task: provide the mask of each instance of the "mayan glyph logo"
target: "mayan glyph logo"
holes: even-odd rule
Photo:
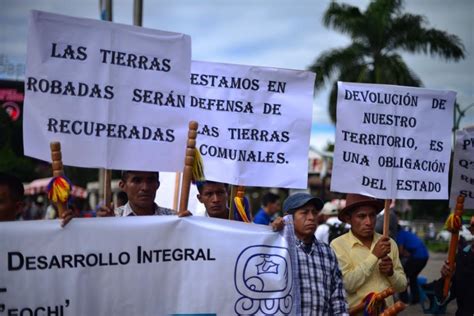
[[[243,250],[237,259],[234,277],[235,285],[238,292],[241,295],[235,304],[235,312],[239,315],[287,315],[291,313],[293,302],[293,298],[291,292],[293,282],[290,256],[287,248],[261,245],[249,247]]]

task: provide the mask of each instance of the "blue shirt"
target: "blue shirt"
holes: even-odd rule
[[[271,217],[265,212],[263,208],[260,208],[260,209],[257,213],[254,218],[254,223],[259,224],[265,225],[269,225],[271,221]]]
[[[429,257],[428,251],[422,240],[415,234],[406,230],[400,229],[397,234],[396,242],[399,246],[403,246],[410,254],[414,259],[425,259]]]

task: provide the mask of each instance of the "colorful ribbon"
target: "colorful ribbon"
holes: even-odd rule
[[[445,227],[450,233],[457,232],[461,229],[462,224],[462,220],[460,216],[454,213],[451,213],[448,217],[445,223]]]
[[[71,187],[71,183],[66,177],[62,176],[59,176],[52,178],[47,187],[47,191],[48,197],[53,203],[67,203],[70,197]]]

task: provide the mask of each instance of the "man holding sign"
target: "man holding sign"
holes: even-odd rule
[[[348,194],[346,200],[347,206],[339,212],[339,219],[351,225],[351,231],[335,239],[331,245],[336,254],[343,276],[344,286],[348,294],[348,302],[350,308],[358,304],[371,292],[380,292],[391,286],[397,293],[405,290],[407,283],[406,277],[400,262],[397,245],[394,241],[375,232],[376,215],[383,209],[383,203],[376,199],[357,194]],[[390,297],[385,300],[387,305],[393,305],[393,299]]]

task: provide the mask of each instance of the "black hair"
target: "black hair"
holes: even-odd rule
[[[275,194],[271,192],[267,192],[269,193],[264,194],[262,198],[262,204],[265,208],[268,204],[277,202],[280,198],[279,195]]]
[[[220,184],[224,185],[226,192],[228,192],[228,185],[224,183],[212,181],[199,181],[195,183],[198,190],[199,194],[202,194],[203,189],[206,184]]]
[[[3,185],[8,187],[11,198],[15,201],[22,201],[24,198],[24,187],[21,181],[16,177],[12,175],[6,173],[0,172],[0,185]]]
[[[121,180],[124,182],[126,182],[128,177],[129,173],[140,172],[142,171],[127,170],[123,170],[121,174]],[[157,177],[158,182],[159,180],[159,172],[155,172]]]
[[[117,194],[117,200],[119,200],[123,202],[123,204],[126,204],[128,202],[128,198],[127,193],[123,191],[119,191]]]

